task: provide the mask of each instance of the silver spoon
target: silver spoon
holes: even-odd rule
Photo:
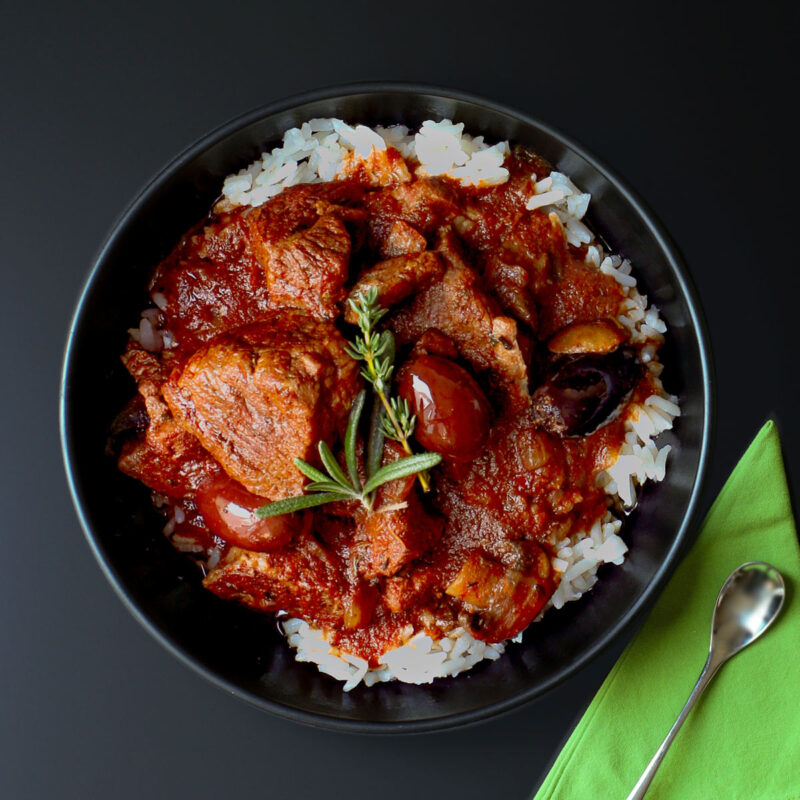
[[[736,569],[725,581],[718,595],[713,614],[709,655],[695,686],[677,719],[626,800],[641,800],[649,787],[668,749],[695,703],[720,668],[726,661],[760,636],[775,620],[783,604],[785,596],[785,586],[783,578],[776,568],[766,562],[747,562]]]

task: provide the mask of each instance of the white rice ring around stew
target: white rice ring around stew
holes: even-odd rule
[[[508,141],[488,146],[482,138],[464,134],[463,123],[424,121],[415,134],[403,125],[370,128],[362,125],[351,126],[338,119],[314,119],[286,132],[281,144],[244,169],[225,179],[216,211],[261,204],[291,185],[334,180],[348,158],[366,158],[373,149],[396,148],[420,174],[445,175],[466,185],[489,186],[505,183],[510,173],[502,166],[510,150]],[[279,624],[298,661],[314,662],[319,670],[344,683],[343,690],[393,680],[419,684],[462,673],[484,659],[497,660],[509,642],[488,643],[476,639],[460,626],[438,641],[424,633],[410,630],[404,644],[382,654],[379,668],[370,668],[366,660],[333,647],[322,631],[297,618],[279,614]],[[660,389],[661,366],[655,354],[667,329],[655,306],[648,306],[647,297],[639,293],[629,260],[607,253],[583,221],[591,196],[580,191],[565,174],[554,171],[541,180],[532,175],[533,192],[525,208],[541,208],[560,217],[569,245],[586,247],[586,263],[613,277],[621,285],[625,298],[618,321],[629,331],[630,340]],[[609,496],[610,505],[629,510],[636,502],[637,491],[647,480],[663,481],[670,445],[658,446],[655,440],[681,414],[677,399],[661,390],[640,404],[630,403],[624,411],[625,439],[615,463],[597,476],[597,482]],[[561,579],[545,610],[576,600],[595,585],[599,565],[623,563],[628,548],[619,534],[623,522],[609,509],[589,529],[552,543],[555,553],[551,566]],[[175,346],[171,333],[160,326],[163,297],[152,297],[156,307],[143,312],[139,327],[129,332],[145,349],[157,351]],[[173,545],[195,556],[201,548],[191,540],[172,536]],[[171,517],[164,531],[171,536],[176,521]]]

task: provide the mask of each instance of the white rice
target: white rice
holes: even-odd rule
[[[145,309],[141,314],[139,327],[128,329],[129,336],[146,350],[150,352],[159,352],[177,346],[177,341],[171,332],[164,325],[164,317],[161,312],[166,308],[166,299],[163,294],[154,293],[152,297],[158,307]]]
[[[218,210],[260,205],[290,185],[334,180],[343,169],[347,157],[367,158],[374,149],[396,148],[418,175],[449,176],[465,185],[488,186],[504,183],[510,175],[503,165],[510,149],[507,141],[488,146],[482,138],[465,134],[463,123],[425,121],[414,134],[404,125],[370,128],[333,119],[313,119],[285,133],[281,144],[224,181]],[[436,678],[458,675],[483,660],[500,658],[508,642],[486,644],[459,627],[437,640],[422,632],[410,631],[402,645],[383,654],[378,668],[370,668],[366,660],[332,647],[325,632],[300,619],[283,617],[280,624],[290,646],[297,650],[296,660],[315,663],[320,671],[344,682],[343,690],[393,679],[411,683],[430,683]],[[661,365],[654,356],[667,328],[656,309],[638,291],[630,260],[607,253],[583,221],[592,196],[581,191],[565,174],[555,171],[541,180],[531,175],[532,191],[525,208],[555,215],[563,226],[568,243],[576,247],[586,246],[585,262],[617,280],[625,295],[619,322],[626,327],[660,390]],[[654,441],[681,413],[676,399],[658,391],[643,402],[629,405],[625,413],[625,440],[614,463],[598,475],[597,482],[612,499],[629,509],[635,504],[638,490],[647,480],[663,481],[670,445],[659,448]],[[596,584],[598,567],[606,563],[622,565],[628,548],[619,534],[623,522],[608,510],[591,527],[552,544],[556,554],[551,564],[561,580],[544,611],[579,599]],[[144,312],[139,327],[130,334],[147,349],[174,346],[174,340],[159,325],[159,309],[163,310],[165,298],[153,296],[157,308]],[[190,551],[191,542],[175,541],[173,517],[165,530],[179,548]]]
[[[362,125],[351,126],[338,119],[312,119],[299,127],[290,129],[284,134],[282,145],[262,154],[260,158],[237,173],[226,178],[222,188],[223,202],[220,208],[260,205],[289,186],[304,183],[314,183],[333,180],[343,169],[346,157],[352,153],[363,158],[368,157],[373,148],[380,151],[393,146],[423,174],[435,176],[447,175],[466,185],[486,186],[504,183],[510,175],[502,165],[510,150],[507,141],[488,146],[481,137],[472,137],[463,132],[463,123],[425,121],[414,135],[406,126],[400,125],[372,129]]]
[[[435,678],[454,676],[469,669],[483,659],[496,660],[505,652],[504,643],[488,644],[475,638],[465,629],[460,627],[451,631],[443,638],[436,640],[421,632],[409,637],[404,644],[383,654],[378,668],[371,668],[365,659],[341,651],[331,645],[324,632],[297,618],[289,618],[281,621],[281,626],[289,645],[297,650],[296,660],[315,663],[320,671],[344,682],[343,691],[349,691],[363,681],[367,685],[394,680],[417,684],[431,683]]]

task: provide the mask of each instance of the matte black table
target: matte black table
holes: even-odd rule
[[[797,335],[797,133],[792,121],[799,11],[788,3],[761,4],[741,14],[702,4],[573,3],[391,5],[302,3],[186,4],[141,1],[135,4],[33,4],[3,9],[0,37],[0,132],[2,136],[2,390],[0,397],[4,569],[0,585],[0,795],[11,798],[290,797],[406,798],[411,797],[528,797],[633,631],[570,681],[537,702],[471,728],[410,737],[354,736],[307,728],[259,712],[208,684],[159,647],[126,612],[96,565],[75,518],[63,475],[57,436],[57,387],[65,332],[82,280],[103,237],[125,204],[160,166],[206,130],[255,105],[320,85],[370,79],[425,81],[462,88],[519,107],[575,137],[626,177],[660,216],[685,256],[703,298],[715,353],[719,395],[716,449],[704,504],[708,505],[748,442],[768,415],[777,418],[795,494],[800,467]]]

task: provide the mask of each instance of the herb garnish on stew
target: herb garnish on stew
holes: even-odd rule
[[[294,464],[310,481],[304,488],[304,494],[269,503],[257,509],[254,515],[264,518],[293,512],[331,502],[357,500],[369,511],[373,510],[375,490],[385,483],[416,474],[424,491],[431,488],[427,471],[442,461],[439,453],[414,454],[408,440],[413,432],[416,420],[406,400],[389,395],[395,353],[394,338],[390,330],[376,331],[376,325],[388,311],[379,305],[377,289],[372,287],[349,301],[362,335],[344,349],[351,357],[366,362],[361,374],[373,387],[376,397],[364,461],[367,481],[362,484],[358,471],[358,461],[356,449],[358,427],[367,394],[363,389],[354,401],[349,417],[344,443],[346,474],[325,441],[318,442],[318,451],[325,473],[302,459],[294,458]],[[398,442],[409,455],[380,468],[385,436]]]

